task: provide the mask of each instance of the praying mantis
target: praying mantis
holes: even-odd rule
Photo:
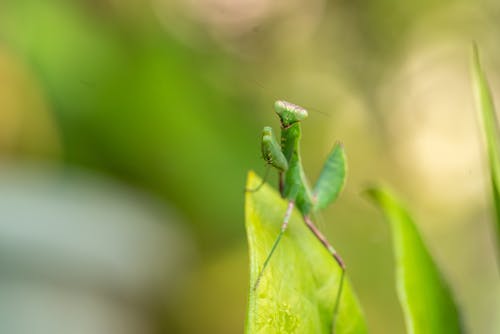
[[[313,222],[310,215],[321,209],[325,208],[337,198],[345,183],[346,169],[346,159],[343,145],[338,143],[334,146],[326,161],[315,186],[311,189],[307,180],[302,166],[299,145],[301,134],[301,127],[300,122],[309,116],[307,110],[290,102],[279,100],[274,103],[275,111],[279,117],[281,125],[281,143],[275,139],[272,128],[267,126],[263,128],[261,146],[262,156],[269,168],[273,166],[279,173],[279,189],[282,197],[288,201],[287,207],[280,230],[261,268],[253,287],[255,291],[282,237],[287,229],[290,218],[295,206],[300,212],[306,225],[330,253],[341,269],[341,275],[336,307],[340,298],[346,267],[343,260]],[[262,184],[256,188],[248,191],[257,191]]]

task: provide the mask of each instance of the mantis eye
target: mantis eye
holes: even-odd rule
[[[274,106],[276,113],[280,116],[281,121],[284,125],[288,125],[302,120],[306,118],[308,114],[307,110],[299,106],[289,102],[281,100],[276,101]]]

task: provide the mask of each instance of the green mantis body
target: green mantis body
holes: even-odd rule
[[[327,159],[322,171],[314,188],[310,188],[303,169],[299,149],[299,144],[301,136],[301,129],[300,122],[308,116],[307,111],[301,107],[285,101],[276,101],[274,108],[280,119],[281,127],[281,143],[277,142],[270,127],[264,127],[262,141],[262,155],[267,164],[277,169],[279,173],[280,190],[282,197],[288,200],[288,206],[279,233],[274,242],[268,255],[263,264],[254,286],[256,290],[264,272],[286,229],[294,207],[300,211],[308,227],[331,254],[342,270],[341,281],[339,287],[339,299],[345,270],[344,262],[327,240],[314,224],[311,219],[311,214],[325,207],[336,199],[343,187],[345,179],[346,167],[344,150],[342,144],[336,144]]]

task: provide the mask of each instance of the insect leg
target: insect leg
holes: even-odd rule
[[[259,185],[252,189],[245,188],[245,192],[257,192],[266,182],[269,175],[269,172],[271,168],[271,165],[268,164],[266,167],[266,170],[263,178],[262,179],[261,183]]]
[[[280,194],[283,196],[284,190],[284,177],[283,172],[279,172],[278,179],[279,177],[278,185]]]
[[[269,173],[270,167],[276,168],[280,173],[280,181],[281,179],[281,175],[283,171],[287,170],[288,164],[285,157],[281,151],[281,148],[279,144],[276,140],[273,134],[272,128],[268,127],[264,127],[262,133],[261,150],[262,156],[265,161],[267,165],[265,176],[263,178],[261,183],[256,188],[252,189],[245,189],[245,191],[254,192],[258,191],[265,183],[268,177]]]
[[[292,201],[289,201],[285,215],[283,221],[280,231],[273,244],[269,253],[264,262],[255,282],[253,289],[256,290],[265,270],[268,265],[270,260],[280,241],[282,237],[288,226],[289,220],[293,211],[293,210],[295,203],[292,199]]]
[[[335,303],[334,310],[333,322],[333,326],[335,326],[335,322],[337,317],[344,283],[344,279],[346,270],[346,267],[344,262],[340,256],[326,238],[313,223],[309,216],[305,215],[303,217],[306,224],[313,233],[330,253],[338,264],[341,269],[341,273],[338,290]]]
[[[281,172],[288,170],[288,163],[284,155],[281,150],[281,146],[280,145],[275,138],[271,127],[264,127],[262,134],[261,150],[263,159],[269,164],[276,168]]]
[[[309,216],[306,215],[303,217],[306,224],[313,233],[327,249],[329,251],[341,268],[343,270],[347,269],[344,262],[340,256],[335,250],[331,244],[330,244],[326,238],[313,223]]]

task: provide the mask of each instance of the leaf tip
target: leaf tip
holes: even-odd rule
[[[250,180],[256,177],[256,173],[252,170],[249,170],[247,174],[247,180]]]
[[[249,170],[247,174],[246,189],[253,189],[259,185],[262,182],[260,177],[252,170]]]
[[[480,70],[481,68],[480,62],[479,49],[477,43],[474,41],[472,44],[471,58],[472,68],[475,74],[476,74],[482,70]]]

